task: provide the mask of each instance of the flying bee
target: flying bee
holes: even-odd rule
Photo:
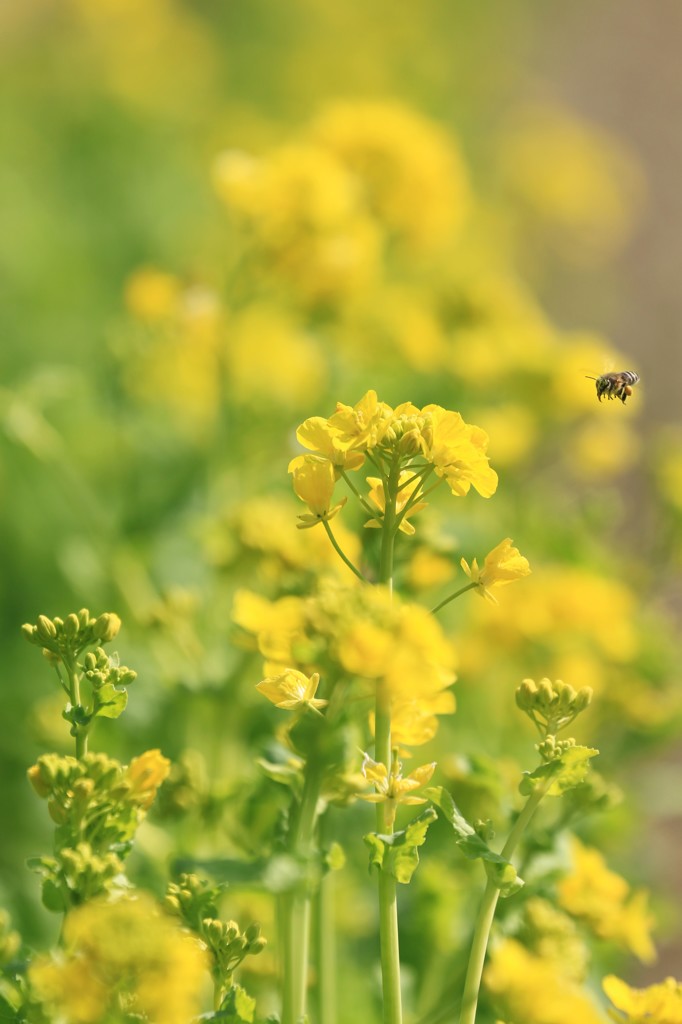
[[[609,372],[597,377],[588,376],[587,379],[592,379],[596,381],[596,390],[599,401],[605,396],[610,400],[617,397],[625,404],[627,397],[631,396],[633,387],[640,379],[638,374],[633,371],[622,371],[620,372]]]

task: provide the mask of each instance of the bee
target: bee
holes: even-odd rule
[[[609,372],[597,377],[588,376],[587,379],[595,380],[597,396],[600,402],[605,395],[611,401],[614,397],[620,398],[624,405],[626,398],[632,394],[632,388],[641,379],[635,371],[622,371],[620,372]]]

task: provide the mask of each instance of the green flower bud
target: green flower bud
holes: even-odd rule
[[[259,937],[249,944],[248,949],[248,953],[252,955],[256,955],[260,953],[267,945],[267,940],[263,937]]]
[[[27,774],[29,780],[32,786],[39,797],[45,798],[49,795],[51,787],[50,788],[49,780],[44,777],[41,764],[37,763],[32,766],[28,769]]]
[[[74,639],[77,637],[80,627],[78,616],[74,613],[70,613],[65,619],[63,631],[64,635],[70,639]]]
[[[31,624],[26,623],[22,625],[21,629],[22,633],[27,640],[32,643],[35,643],[37,639],[37,632],[36,627]]]
[[[56,622],[61,620],[53,621],[43,615],[39,615],[37,620],[36,629],[36,633],[42,642],[46,643],[55,639],[57,634]]]
[[[582,687],[577,694],[574,703],[574,712],[576,715],[583,711],[591,703],[593,695],[593,690],[589,687]]]
[[[119,631],[121,626],[121,619],[114,613],[104,613],[96,619],[92,628],[93,636],[105,643],[110,641],[115,638]]]
[[[247,926],[243,934],[249,944],[255,942],[260,936],[260,932],[261,926],[259,922],[253,922]]]
[[[82,608],[78,613],[78,617],[80,628],[85,629],[92,622],[88,608]]]

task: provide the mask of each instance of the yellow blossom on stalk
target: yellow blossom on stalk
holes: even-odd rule
[[[406,776],[402,776],[402,764],[395,759],[390,774],[385,764],[375,761],[365,753],[362,768],[362,772],[367,780],[375,786],[376,792],[369,794],[360,794],[361,798],[369,802],[376,803],[385,801],[389,803],[389,812],[388,819],[391,824],[394,820],[397,808],[399,804],[412,805],[427,803],[427,798],[416,795],[414,791],[429,783],[436,766],[435,762],[421,766]]]
[[[418,495],[421,489],[421,478],[409,470],[403,470],[400,475],[398,495],[396,503],[396,512],[399,516],[407,504]],[[380,478],[368,477],[367,481],[370,485],[369,499],[381,513],[385,513],[385,491],[383,482]],[[416,501],[405,514],[399,525],[400,531],[408,535],[412,535],[416,532],[414,526],[407,519],[428,505],[423,501]],[[365,523],[366,528],[381,528],[381,523],[376,519],[372,518]]]
[[[350,449],[346,443],[341,441],[339,431],[329,426],[329,421],[319,416],[307,418],[298,429],[296,435],[299,442],[308,449],[321,456],[325,456],[337,469],[340,474],[341,469],[350,470],[358,469],[363,465],[365,457],[361,452]]]
[[[619,1024],[682,1024],[682,983],[670,976],[660,983],[651,985],[643,989],[634,989],[612,974],[603,979],[602,985],[605,993],[615,1007],[626,1016],[614,1015]]]
[[[64,922],[63,949],[56,957],[38,957],[29,967],[29,976],[36,995],[66,1024],[94,1024],[119,1018],[121,999],[131,1011],[159,1024],[184,1024],[200,1012],[202,991],[207,975],[208,964],[206,956],[198,941],[187,934],[145,894],[111,903],[96,899],[71,911]]]
[[[296,457],[289,465],[289,470],[292,474],[295,493],[308,505],[310,512],[298,516],[300,529],[310,528],[323,521],[328,521],[334,517],[347,501],[346,497],[332,507],[331,501],[336,481],[336,476],[333,465],[329,461],[310,455]]]
[[[319,674],[315,673],[309,677],[295,669],[287,669],[282,673],[274,677],[267,677],[256,685],[256,689],[260,692],[279,708],[289,710],[299,710],[308,708],[320,714],[320,709],[328,704],[327,700],[315,698],[320,679]]]
[[[159,787],[168,776],[171,768],[171,762],[161,754],[160,749],[152,749],[133,759],[126,771],[125,778],[131,788],[131,792],[136,798],[143,809],[147,809],[151,806]]]
[[[526,576],[531,572],[528,561],[514,546],[510,537],[499,543],[486,557],[483,568],[479,568],[477,559],[473,559],[471,565],[462,557],[461,562],[462,567],[466,574],[479,587],[478,594],[494,603],[498,603],[496,598],[491,592],[492,588],[501,586]]]
[[[434,465],[437,475],[445,479],[455,497],[466,495],[472,485],[484,497],[490,497],[496,490],[498,481],[497,474],[489,465],[487,453],[488,436],[481,428],[466,423],[459,413],[446,410],[436,405],[428,405],[420,411],[426,418],[426,424],[422,432],[422,449],[426,460]]]
[[[338,402],[335,413],[328,420],[329,425],[337,434],[337,443],[341,446],[361,451],[373,448],[381,442],[388,431],[393,411],[387,404],[379,401],[376,391],[370,389],[354,407]]]
[[[484,974],[484,985],[495,1001],[496,1008],[503,1011],[504,1020],[533,1024],[603,1024],[603,1018],[587,992],[572,979],[562,973],[559,965],[548,961],[530,952],[514,939],[507,939],[492,949],[490,959]]]
[[[584,845],[574,837],[571,843],[573,870],[558,884],[558,900],[563,909],[584,922],[601,938],[615,942],[626,948],[645,963],[655,959],[655,950],[651,937],[651,930],[654,920],[649,910],[647,893],[642,890],[633,892],[626,880],[608,868],[603,856],[597,850]]]

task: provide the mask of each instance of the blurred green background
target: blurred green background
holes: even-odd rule
[[[475,601],[446,617],[460,651],[457,717],[443,726],[434,752],[456,781],[455,753],[527,762],[533,734],[519,731],[512,693],[521,677],[548,675],[595,688],[598,699],[584,738],[602,748],[600,770],[629,794],[625,803],[586,830],[618,870],[658,891],[661,960],[632,978],[661,977],[680,960],[680,925],[664,894],[682,886],[674,853],[680,830],[680,717],[679,626],[682,493],[682,431],[679,424],[679,137],[669,124],[682,81],[673,45],[682,15],[675,4],[615,3],[366,3],[176,0],[27,0],[0,4],[0,286],[1,290],[0,417],[2,700],[0,897],[29,941],[44,943],[54,933],[23,860],[49,844],[50,825],[24,779],[26,769],[44,749],[69,749],[51,679],[19,636],[21,623],[87,606],[122,615],[121,658],[140,672],[119,727],[102,728],[94,743],[125,760],[150,745],[185,763],[194,794],[189,813],[149,825],[138,871],[154,888],[172,854],[240,847],[236,796],[258,776],[251,764],[274,727],[253,691],[260,659],[240,647],[230,618],[234,591],[241,586],[272,596],[302,591],[327,559],[322,538],[297,535],[286,469],[300,420],[357,400],[371,386],[388,402],[441,403],[488,430],[501,488],[493,500],[434,504],[432,525],[403,568],[403,586],[427,602],[445,592],[461,556],[481,555],[511,535],[535,570],[495,611]],[[627,367],[643,377],[630,402],[597,404],[588,376]],[[372,939],[372,917],[358,914],[343,923],[356,945],[346,970]]]

